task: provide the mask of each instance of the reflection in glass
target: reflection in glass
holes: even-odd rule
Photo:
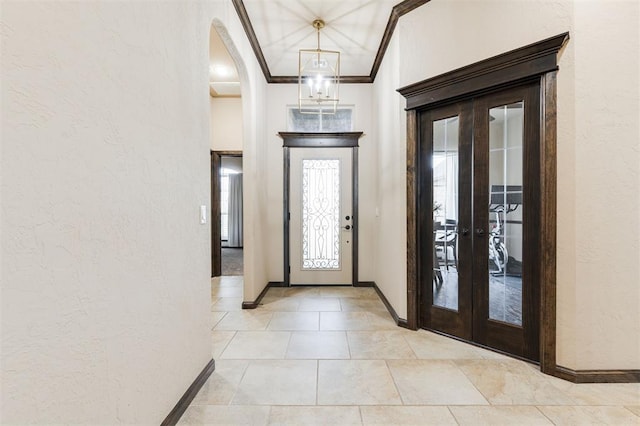
[[[523,145],[524,102],[519,102],[489,109],[489,228],[489,260],[488,264],[489,284],[489,318],[522,326],[522,266],[523,258],[522,226]]]
[[[433,154],[432,159],[433,175],[433,239],[434,243],[433,258],[433,304],[439,306],[454,310],[458,310],[458,271],[457,242],[458,202],[458,155],[459,121],[457,116],[433,122]]]
[[[302,270],[340,270],[340,159],[313,159],[311,160],[303,160],[302,169],[303,173],[302,216]]]

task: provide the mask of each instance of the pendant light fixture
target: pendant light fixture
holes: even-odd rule
[[[335,114],[339,100],[340,58],[340,51],[321,50],[320,45],[320,30],[326,25],[322,19],[313,20],[312,26],[317,30],[317,49],[299,49],[298,96],[299,113],[311,114]]]

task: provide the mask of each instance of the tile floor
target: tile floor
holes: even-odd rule
[[[242,277],[212,279],[212,354],[216,361],[216,369],[182,417],[180,424],[265,424],[400,425],[587,425],[591,424],[640,425],[640,384],[574,384],[541,374],[535,366],[425,331],[414,332],[397,327],[373,289],[341,287],[270,288],[259,309],[241,311]]]

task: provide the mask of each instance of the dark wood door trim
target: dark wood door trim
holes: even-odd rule
[[[569,39],[568,32],[487,59],[398,89],[401,94],[406,98],[407,109],[424,108],[442,102],[449,102],[458,98],[465,98],[471,95],[478,95],[485,91],[494,91],[500,87],[518,84],[523,80],[541,76],[558,69],[557,57],[559,52]]]
[[[556,247],[557,243],[556,230],[557,198],[557,71],[552,71],[541,76],[541,113],[542,117],[540,131],[540,158],[542,162],[540,166],[539,190],[540,210],[540,227],[541,233],[539,242],[540,264],[540,279],[542,283],[540,297],[540,366],[542,372],[560,377],[556,362]]]
[[[220,199],[220,182],[221,158],[225,156],[232,157],[242,157],[242,151],[216,151],[210,150],[211,160],[211,241],[211,251],[212,277],[221,276],[221,267],[222,263],[221,248],[221,222]]]
[[[358,248],[359,244],[358,207],[358,141],[364,132],[305,133],[301,132],[279,132],[279,136],[283,139],[283,258],[283,281],[285,286],[290,286],[290,175],[290,148],[350,148],[352,152],[352,252],[352,285],[358,285]]]
[[[569,38],[568,32],[559,35],[402,88],[398,90],[407,100],[407,308],[407,325],[414,330],[418,327],[421,315],[420,306],[418,259],[419,235],[417,231],[418,171],[418,155],[420,143],[420,124],[418,118],[418,111],[461,99],[474,97],[528,81],[538,81],[540,85],[541,116],[540,125],[540,160],[539,164],[540,180],[539,194],[540,204],[540,233],[539,246],[541,255],[539,265],[541,286],[540,321],[540,364],[542,372],[557,375],[556,354],[556,188],[557,181],[556,168],[556,77],[558,69],[558,54]]]
[[[219,177],[220,169],[220,155],[212,150],[211,153],[211,236],[211,260],[212,268],[211,277],[221,276],[221,242],[220,219],[220,181]]]
[[[420,311],[419,302],[423,297],[422,292],[418,284],[419,276],[418,268],[419,236],[417,222],[418,218],[417,214],[418,196],[417,170],[418,160],[418,135],[420,130],[418,123],[416,110],[407,110],[406,137],[407,152],[406,157],[406,183],[407,217],[406,233],[407,239],[407,328],[414,330],[419,329],[419,323]]]

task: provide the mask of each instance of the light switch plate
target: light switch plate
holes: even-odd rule
[[[201,205],[200,208],[200,223],[202,224],[206,224],[207,222],[207,208],[205,205]]]

